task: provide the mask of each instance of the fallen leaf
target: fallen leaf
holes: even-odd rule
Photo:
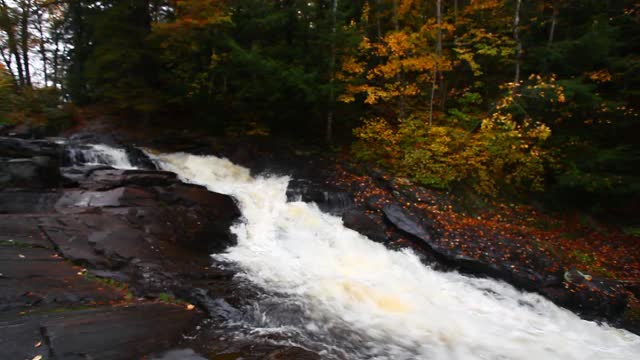
[[[18,255],[20,258],[24,258],[26,257],[22,254],[18,254]]]
[[[186,306],[187,310],[192,310],[196,307],[194,305],[190,304],[189,304]]]
[[[44,357],[42,355],[37,355],[31,360],[40,360]]]
[[[34,347],[37,348],[41,346],[42,345],[42,341],[40,341],[36,343]]]

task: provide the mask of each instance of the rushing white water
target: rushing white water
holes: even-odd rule
[[[70,147],[66,150],[70,159],[77,165],[107,165],[122,169],[134,169],[125,150],[120,148],[117,148],[102,144],[89,144],[76,147]]]
[[[253,325],[256,333],[275,332],[289,337],[287,341],[319,351],[327,358],[354,359],[581,359],[637,359],[640,354],[640,338],[626,331],[586,321],[535,294],[523,293],[501,282],[436,271],[423,265],[411,251],[392,251],[344,227],[339,218],[321,212],[312,204],[286,201],[287,177],[251,177],[248,170],[221,158],[183,154],[167,154],[154,157],[164,169],[176,172],[184,181],[203,185],[214,191],[229,194],[237,199],[245,219],[233,228],[239,244],[217,258],[236,263],[247,278],[270,294],[257,306]]]

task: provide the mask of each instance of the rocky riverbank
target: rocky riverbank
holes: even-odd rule
[[[63,146],[50,141],[28,141],[15,138],[0,138],[0,188],[0,359],[73,359],[78,358],[107,359],[156,358],[160,359],[247,358],[288,359],[315,358],[300,349],[233,339],[217,326],[237,315],[237,310],[251,297],[249,289],[233,278],[234,272],[217,266],[208,254],[224,249],[235,241],[228,229],[241,214],[231,197],[207,191],[204,187],[181,183],[173,173],[154,170],[119,170],[106,166],[75,166]]]

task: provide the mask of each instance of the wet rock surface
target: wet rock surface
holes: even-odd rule
[[[44,359],[131,359],[136,358],[181,359],[217,358],[218,354],[229,353],[248,359],[298,359],[303,350],[248,340],[219,340],[219,333],[224,333],[224,321],[242,318],[241,309],[254,294],[251,289],[234,277],[235,271],[215,262],[209,254],[222,251],[236,242],[229,229],[241,214],[233,199],[228,196],[207,191],[204,187],[181,183],[173,173],[153,170],[121,170],[101,165],[77,166],[67,163],[61,168],[63,152],[57,145],[42,141],[0,140],[0,155],[11,161],[46,156],[55,167],[55,176],[35,169],[20,181],[0,181],[0,359],[31,359],[39,355]],[[130,161],[137,156],[142,167],[152,169],[150,160],[141,153],[130,155]],[[98,139],[86,135],[92,142]]]

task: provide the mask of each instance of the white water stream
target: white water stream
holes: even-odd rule
[[[281,340],[322,352],[323,358],[408,360],[413,359],[556,359],[569,360],[640,359],[640,337],[626,331],[586,321],[535,294],[520,292],[502,282],[464,276],[454,272],[439,272],[423,265],[411,251],[392,251],[343,226],[340,218],[323,213],[314,205],[301,202],[287,202],[285,193],[289,179],[285,177],[251,177],[248,170],[223,159],[210,156],[179,154],[153,155],[163,169],[176,172],[183,181],[203,185],[212,191],[228,194],[237,199],[244,219],[233,228],[239,244],[217,258],[237,265],[248,280],[265,290],[265,300],[255,306],[254,333],[279,333]]]
[[[108,165],[122,169],[136,169],[131,163],[125,150],[102,144],[87,144],[80,147],[71,147],[67,148],[68,155],[71,160],[78,165]]]

